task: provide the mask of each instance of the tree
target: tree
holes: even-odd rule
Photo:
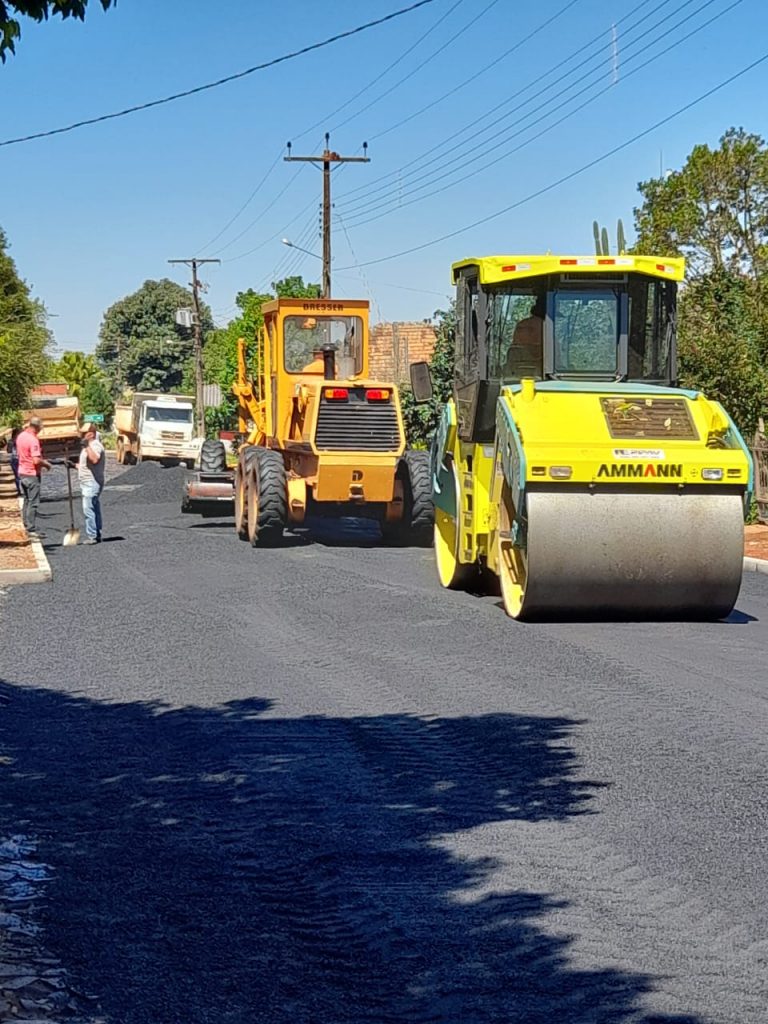
[[[31,297],[29,287],[19,276],[14,261],[7,253],[8,243],[4,232],[0,228],[0,415],[5,416],[26,406],[29,389],[45,377],[49,362],[50,334],[46,325],[46,313],[42,304]]]
[[[436,320],[436,341],[430,365],[433,390],[433,397],[428,403],[416,404],[410,385],[405,385],[401,390],[401,402],[407,438],[410,447],[428,447],[439,420],[442,407],[452,394],[454,377],[455,344],[457,321],[455,302],[451,302],[449,309],[436,311],[432,317]]]
[[[114,400],[111,394],[107,380],[102,375],[98,374],[90,377],[84,384],[80,393],[80,402],[83,415],[94,414],[103,415],[105,426],[110,422],[114,412]]]
[[[53,375],[67,383],[70,394],[79,396],[85,384],[94,376],[101,373],[94,357],[77,351],[65,351],[53,368]]]
[[[21,35],[21,25],[14,15],[21,15],[39,22],[47,19],[49,14],[58,15],[65,19],[71,17],[83,21],[85,16],[88,0],[0,0],[0,59],[4,64],[7,52],[15,53],[15,44]],[[116,4],[117,0],[97,0],[105,11]]]
[[[686,257],[687,283],[681,290],[678,320],[681,381],[721,400],[746,436],[750,437],[766,404],[768,393],[765,365],[768,360],[768,306],[766,290],[768,283],[768,149],[762,137],[732,127],[722,136],[718,149],[696,145],[682,168],[662,178],[639,183],[643,204],[635,210],[636,252]]]
[[[768,374],[761,353],[762,342],[761,329],[750,294],[747,281],[735,275],[722,271],[694,280],[684,289],[680,297],[678,343],[680,381],[684,386],[700,390],[709,397],[720,401],[733,417],[742,434],[750,441],[766,402],[768,391]]]
[[[100,340],[95,352],[98,362],[112,382],[113,392],[118,393],[126,386],[134,390],[150,390],[173,391],[181,387],[187,365],[192,359],[192,341],[189,329],[177,325],[175,319],[176,309],[192,307],[193,299],[190,291],[168,279],[145,281],[141,288],[112,305],[104,315],[99,335]],[[202,329],[205,334],[213,325],[209,307],[201,302]]]
[[[637,236],[636,251],[687,257],[689,276],[694,277],[723,271],[752,278],[762,277],[768,268],[768,150],[762,137],[731,127],[721,138],[719,148],[715,150],[704,144],[695,146],[682,169],[664,177],[640,183],[638,187],[643,199],[642,205],[634,211]]]

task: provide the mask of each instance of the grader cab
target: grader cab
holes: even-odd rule
[[[454,396],[445,406],[432,450],[436,564],[440,582],[449,589],[477,585],[477,580],[498,578],[505,609],[514,618],[576,616],[716,618],[730,614],[740,589],[743,549],[743,521],[753,487],[750,454],[730,416],[719,403],[677,385],[675,334],[677,285],[685,273],[683,260],[650,256],[588,257],[546,255],[470,258],[453,265],[458,317]],[[414,391],[426,396],[425,366],[413,367]]]
[[[276,543],[286,527],[303,524],[306,515],[369,518],[379,522],[384,537],[398,543],[430,543],[433,519],[428,452],[407,451],[398,388],[391,382],[371,379],[369,369],[368,302],[355,300],[278,298],[263,306],[264,326],[257,341],[255,376],[249,373],[246,341],[239,341],[237,379],[232,388],[238,402],[239,433],[243,439],[234,471],[227,471],[222,442],[206,441],[201,456],[201,472],[187,482],[182,509],[193,512],[218,500],[234,499],[235,526],[238,536],[255,546]]]

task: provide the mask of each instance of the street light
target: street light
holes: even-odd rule
[[[297,245],[288,239],[281,239],[283,245],[294,248],[309,255],[322,260],[322,257],[312,252]]]

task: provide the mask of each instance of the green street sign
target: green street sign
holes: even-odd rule
[[[104,423],[104,414],[87,414],[84,416],[84,420],[96,423]]]

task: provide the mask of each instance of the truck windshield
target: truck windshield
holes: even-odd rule
[[[361,372],[363,357],[363,326],[361,317],[354,316],[292,315],[284,319],[284,358],[286,371],[293,373],[323,373],[322,348],[326,346],[334,346],[338,378],[342,379]]]
[[[188,423],[192,423],[192,410],[188,408],[180,408],[169,405],[167,406],[151,406],[147,405],[145,413],[145,420],[150,421],[163,422]]]

